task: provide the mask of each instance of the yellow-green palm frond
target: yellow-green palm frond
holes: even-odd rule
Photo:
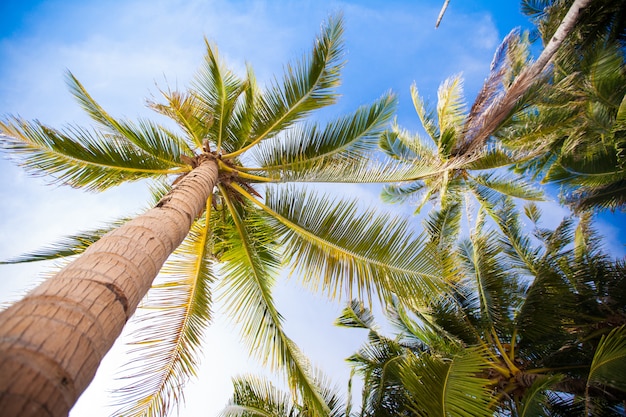
[[[422,181],[415,181],[408,183],[401,183],[385,184],[381,193],[381,198],[383,202],[394,204],[395,203],[411,202],[420,194],[425,190],[426,186]]]
[[[209,219],[203,218],[196,221],[187,237],[166,263],[141,307],[149,313],[138,316],[140,328],[132,335],[135,348],[129,351],[131,358],[122,371],[126,384],[115,391],[120,407],[116,415],[154,417],[166,415],[181,401],[183,388],[189,378],[196,375],[203,333],[211,321],[211,286],[215,279],[214,241],[211,224],[217,220],[218,213],[208,212]]]
[[[189,137],[194,148],[201,148],[205,139],[209,136],[210,129],[213,124],[213,116],[202,111],[198,97],[190,92],[168,91],[160,91],[166,102],[165,104],[152,101],[148,103],[151,108],[161,114],[174,120],[177,124]],[[188,146],[185,152],[187,156],[193,155],[193,150]]]
[[[496,192],[500,195],[505,195],[511,197],[532,201],[544,201],[544,193],[533,184],[518,178],[511,178],[510,175],[499,175],[493,172],[492,173],[482,174],[470,177],[479,187],[486,187]]]
[[[107,233],[117,228],[122,224],[131,219],[129,218],[123,218],[112,222],[100,228],[89,230],[72,235],[67,236],[49,245],[33,251],[24,253],[14,258],[4,261],[0,261],[0,265],[5,264],[11,264],[50,260],[63,258],[80,254],[84,252],[90,245],[98,240]]]
[[[0,122],[0,147],[16,155],[21,166],[34,175],[49,175],[57,182],[79,188],[101,191],[124,182],[179,173],[188,170],[175,160],[169,161],[143,150],[125,138],[108,135],[96,130],[90,130],[75,126],[69,126],[62,130],[53,129],[38,122],[30,122],[17,118],[7,122]]]
[[[325,161],[308,170],[285,172],[280,180],[286,182],[344,183],[390,183],[402,181],[411,181],[420,180],[440,174],[448,168],[438,166],[434,166],[428,161],[415,161],[411,163],[391,160],[386,158],[381,159],[379,155],[373,154],[369,157],[365,156],[356,160],[352,159],[340,158]]]
[[[439,140],[440,132],[435,112],[431,109],[427,108],[425,101],[420,96],[417,86],[414,82],[411,86],[411,93],[413,104],[424,129],[436,146]]]
[[[343,64],[341,60],[343,53],[342,49],[343,23],[342,18],[332,17],[322,29],[322,33],[315,41],[311,55],[300,62],[286,66],[282,83],[274,82],[271,87],[257,98],[255,108],[255,118],[252,127],[250,141],[243,147],[236,151],[226,155],[228,157],[235,156],[246,151],[254,145],[263,140],[274,136],[308,114],[312,111],[331,104],[335,102],[336,94],[334,90],[339,84],[340,70]]]
[[[395,97],[387,94],[371,105],[361,107],[351,114],[332,121],[322,128],[316,125],[297,126],[286,133],[285,137],[275,138],[265,142],[251,151],[251,156],[260,167],[271,175],[279,175],[283,172],[296,171],[302,172],[313,171],[320,165],[325,165],[329,160],[340,159],[351,161],[359,159],[376,149],[376,141],[385,124],[390,118],[395,106]]]
[[[169,165],[183,165],[180,161],[180,154],[192,154],[189,145],[182,139],[177,137],[161,127],[148,120],[139,120],[136,125],[129,121],[115,119],[110,115],[96,102],[72,73],[67,72],[67,83],[72,94],[89,116],[103,128],[103,137],[113,135],[112,141],[128,141],[143,151]]]
[[[278,389],[269,381],[264,378],[249,375],[245,375],[233,379],[234,393],[224,410],[220,413],[220,417],[301,417],[316,416],[299,397],[295,397]],[[351,415],[345,411],[347,406],[326,378],[318,372],[314,378],[329,409],[328,417],[348,417]]]
[[[466,116],[466,111],[462,87],[462,80],[460,76],[455,76],[447,79],[439,86],[438,93],[437,114],[440,134],[437,140],[437,145],[441,156],[447,159],[455,146],[461,135]]]
[[[280,259],[276,249],[276,232],[267,221],[267,217],[254,210],[241,211],[241,207],[249,202],[238,202],[222,192],[227,209],[232,223],[227,238],[220,247],[220,270],[225,278],[220,283],[221,297],[227,310],[242,327],[242,336],[251,353],[275,370],[279,369],[286,372],[290,387],[294,393],[298,393],[306,404],[318,415],[324,415],[328,408],[314,382],[308,362],[293,342],[284,332],[282,326],[283,319],[275,307],[271,290],[279,271]]]
[[[245,375],[233,379],[234,392],[225,409],[221,411],[220,416],[224,417],[298,417],[297,408],[289,394],[280,390],[268,380],[250,375]]]
[[[232,136],[231,131],[231,118],[241,95],[248,87],[247,82],[238,77],[219,62],[216,47],[210,45],[207,40],[206,45],[207,50],[204,67],[200,71],[194,81],[195,93],[202,104],[201,113],[213,120],[208,138],[209,142],[213,143],[218,153],[228,153],[236,150],[229,140]]]
[[[392,294],[409,297],[415,296],[428,297],[440,288],[441,281],[439,268],[431,262],[432,256],[427,252],[422,238],[414,233],[408,221],[398,216],[379,214],[371,210],[359,210],[357,202],[344,199],[339,200],[318,195],[307,190],[290,187],[276,187],[267,189],[265,210],[271,215],[275,230],[285,248],[285,258],[295,271],[301,272],[305,282],[333,297],[345,296],[352,298],[358,295],[371,300],[373,294],[384,300],[390,300]]]
[[[402,365],[400,370],[401,380],[409,394],[407,398],[409,402],[408,406],[417,416],[430,417],[463,417],[492,416],[493,412],[488,405],[491,397],[488,379],[477,376],[489,365],[483,351],[477,348],[470,348],[450,359],[445,359],[430,355],[420,355],[408,354],[406,360]]]
[[[524,395],[519,401],[518,410],[518,417],[531,417],[545,415],[550,415],[548,407],[549,397],[548,391],[561,381],[563,376],[558,374],[550,376],[537,378],[527,390]]]
[[[260,93],[256,78],[251,65],[246,64],[246,79],[245,81],[246,87],[237,103],[231,119],[229,132],[231,136],[227,142],[235,149],[242,149],[248,144],[251,139],[254,122],[255,118],[257,101],[260,97]]]
[[[587,389],[593,385],[602,385],[614,387],[622,391],[626,391],[626,326],[622,326],[612,330],[609,334],[603,336],[596,350],[592,361],[587,380]]]
[[[379,146],[389,157],[403,161],[409,162],[418,161],[429,161],[433,164],[442,163],[435,149],[427,144],[427,142],[420,135],[412,133],[405,129],[403,129],[394,121],[390,130],[385,131],[379,138]]]

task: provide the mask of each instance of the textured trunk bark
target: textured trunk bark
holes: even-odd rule
[[[192,171],[154,208],[104,236],[73,262],[31,292],[23,299],[0,313],[0,416],[66,416],[78,398],[91,382],[102,359],[119,335],[126,321],[133,313],[166,259],[187,235],[195,218],[203,212],[207,200],[217,182],[218,172],[216,161],[211,160],[203,163]]]

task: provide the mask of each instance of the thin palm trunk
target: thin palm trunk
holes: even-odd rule
[[[213,160],[207,160],[188,174],[157,206],[104,236],[77,259],[31,292],[23,299],[0,313],[0,416],[66,416],[76,401],[92,380],[101,361],[121,332],[124,325],[150,287],[153,280],[168,257],[187,235],[195,218],[202,213],[218,179],[217,163]]]

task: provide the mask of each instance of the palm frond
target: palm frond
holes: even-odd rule
[[[238,377],[233,379],[234,392],[225,409],[220,412],[220,417],[297,417],[297,409],[289,394],[281,391],[273,385],[270,381],[257,377],[248,375]]]
[[[203,145],[203,141],[209,136],[210,129],[213,124],[213,116],[201,111],[201,106],[198,97],[190,92],[166,91],[160,91],[167,104],[163,104],[152,101],[148,103],[152,109],[174,120],[183,131],[187,134],[195,148],[201,149]],[[192,155],[193,151],[188,144],[184,142],[187,146],[185,150],[185,155]]]
[[[462,80],[460,76],[451,77],[444,81],[438,90],[438,95],[437,112],[440,136],[437,141],[437,145],[441,155],[448,157],[452,151],[460,137],[466,116],[465,102],[463,97]]]
[[[410,355],[400,369],[401,380],[408,393],[409,407],[417,416],[440,417],[464,417],[491,416],[494,412],[489,409],[490,391],[488,387],[489,381],[479,376],[486,367],[486,360],[483,353],[478,349],[472,348],[453,358],[445,360],[431,355]]]
[[[57,182],[80,188],[101,191],[124,182],[184,172],[188,168],[184,168],[175,161],[167,161],[146,152],[127,140],[71,125],[63,130],[54,129],[37,122],[30,122],[16,118],[8,122],[0,122],[0,130],[5,135],[0,137],[0,148],[16,155],[20,165],[34,175],[50,175]]]
[[[256,110],[250,140],[245,146],[225,156],[229,157],[236,156],[246,151],[254,145],[263,140],[272,137],[312,111],[331,104],[335,102],[336,96],[334,89],[339,83],[340,70],[343,64],[341,60],[342,52],[343,20],[339,17],[332,17],[322,29],[322,34],[316,39],[311,56],[294,65],[287,65],[282,83],[274,82],[269,90],[258,97],[256,101]]]
[[[432,295],[441,285],[438,267],[431,262],[431,256],[425,249],[423,239],[414,234],[406,220],[396,216],[380,215],[373,211],[359,211],[356,201],[341,200],[335,201],[327,197],[320,197],[306,189],[282,188],[268,188],[264,208],[273,218],[274,227],[285,247],[285,258],[295,271],[306,271],[303,275],[304,281],[315,288],[322,288],[330,296],[336,297],[345,294],[351,299],[357,294],[371,298],[372,294],[377,294],[380,299],[388,300],[393,293],[407,297]]]
[[[221,189],[232,223],[227,241],[224,242],[225,247],[220,249],[223,274],[225,278],[219,285],[223,290],[221,297],[225,303],[225,307],[242,326],[242,336],[251,353],[273,369],[280,369],[286,372],[290,387],[294,393],[299,393],[301,397],[316,415],[325,415],[328,411],[328,407],[315,384],[308,362],[291,339],[283,331],[282,318],[274,305],[271,289],[278,273],[279,257],[275,247],[276,232],[263,215],[253,210],[248,210],[243,214],[239,205],[248,202],[238,203]]]
[[[382,130],[383,126],[389,119],[395,106],[395,98],[389,93],[370,106],[362,106],[352,114],[330,122],[324,128],[320,128],[316,125],[298,126],[288,131],[284,137],[270,139],[251,151],[251,156],[261,166],[264,171],[274,172],[295,171],[305,171],[325,163],[329,160],[340,158],[348,160],[354,160],[370,153],[376,148],[376,141]]]
[[[403,161],[410,162],[418,160],[424,160],[431,161],[434,165],[441,162],[434,148],[428,144],[424,138],[417,134],[413,134],[407,130],[402,128],[394,121],[390,130],[385,131],[379,138],[379,146],[389,157]]]
[[[557,383],[562,379],[562,375],[554,375],[543,378],[537,378],[530,387],[529,387],[520,401],[518,413],[518,417],[530,417],[549,414],[547,409],[549,401],[548,391]]]
[[[159,126],[148,120],[139,120],[137,125],[127,121],[117,120],[107,113],[91,96],[84,87],[72,73],[67,72],[67,83],[72,94],[81,106],[89,115],[96,122],[107,132],[120,138],[117,140],[127,140],[143,151],[168,164],[174,163],[181,166],[180,155],[185,154],[191,155],[190,147],[184,140],[170,134]]]
[[[241,80],[232,72],[224,67],[219,61],[216,47],[211,45],[205,40],[207,52],[205,56],[204,65],[194,79],[194,86],[198,99],[202,104],[201,111],[203,118],[212,120],[208,136],[201,141],[208,140],[213,143],[219,153],[225,153],[237,151],[229,140],[233,135],[230,131],[231,127],[231,119],[240,95],[249,87],[247,83]]]
[[[386,184],[382,189],[380,197],[383,202],[393,204],[402,203],[412,201],[417,195],[422,194],[426,186],[422,181],[415,181],[408,183],[398,183]]]
[[[335,320],[334,325],[341,327],[353,328],[372,329],[375,327],[374,318],[370,310],[365,307],[363,303],[357,300],[352,300],[346,308],[345,307],[340,316]]]
[[[598,384],[614,387],[622,391],[626,391],[626,326],[622,326],[612,330],[608,335],[603,336],[595,352],[589,372],[587,383],[587,387]]]
[[[535,187],[535,185],[519,178],[510,178],[510,176],[504,175],[498,175],[492,172],[492,173],[476,175],[472,177],[474,181],[482,186],[487,187],[498,192],[500,194],[531,201],[543,201],[543,192]]]
[[[104,235],[129,220],[129,218],[115,220],[109,224],[97,229],[89,230],[65,237],[54,243],[34,251],[24,253],[14,258],[9,259],[5,261],[0,261],[0,265],[5,264],[25,263],[63,258],[80,254],[84,252],[89,246],[98,240]]]
[[[414,83],[411,87],[411,94],[413,103],[416,111],[424,129],[435,144],[437,144],[439,140],[440,132],[435,112],[427,108],[426,104],[419,94],[416,84]]]
[[[135,348],[130,351],[131,358],[122,371],[125,379],[130,381],[116,391],[121,406],[116,415],[156,417],[165,415],[178,405],[182,397],[183,387],[190,377],[195,376],[198,365],[202,335],[211,321],[211,285],[215,280],[214,240],[212,236],[212,224],[216,218],[215,213],[209,211],[206,218],[197,220],[193,225],[190,233],[181,245],[167,261],[142,306],[149,313],[140,317],[141,326],[133,335]]]

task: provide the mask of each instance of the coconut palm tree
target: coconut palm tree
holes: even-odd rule
[[[163,415],[178,401],[184,380],[195,373],[203,331],[210,322],[213,286],[219,282],[225,306],[238,323],[249,348],[263,362],[286,373],[290,386],[316,416],[329,412],[296,345],[283,331],[282,318],[274,304],[271,290],[281,265],[290,265],[306,284],[333,297],[366,296],[387,300],[397,293],[418,296],[436,288],[437,268],[419,253],[424,247],[403,220],[359,209],[356,201],[338,200],[287,184],[297,182],[382,180],[385,171],[377,171],[366,156],[376,147],[377,137],[394,109],[394,98],[389,95],[325,125],[297,123],[316,110],[334,103],[342,64],[342,21],[334,17],[323,28],[309,56],[287,67],[283,78],[261,91],[250,68],[242,79],[219,62],[215,47],[208,44],[205,63],[187,92],[163,91],[164,101],[150,106],[175,124],[169,127],[147,120],[131,121],[115,118],[103,109],[72,74],[67,77],[72,93],[97,126],[92,129],[73,125],[59,129],[13,117],[0,123],[2,149],[17,157],[23,168],[36,175],[49,175],[57,182],[98,192],[130,180],[153,179],[160,185],[156,204],[149,210],[115,228],[104,228],[75,235],[53,246],[13,261],[25,261],[81,254],[54,276],[0,314],[0,414],[15,416],[65,416],[93,377],[100,362],[162,269],[169,277],[157,284],[153,307],[161,309],[160,321],[148,323],[140,335],[138,348],[144,364],[133,370],[138,379],[122,390],[123,415]]]
[[[626,265],[621,261],[613,261],[600,251],[598,238],[591,233],[588,222],[574,234],[572,220],[567,218],[555,231],[537,227],[532,235],[523,232],[514,206],[509,201],[502,204],[499,213],[501,233],[487,232],[479,223],[468,240],[460,243],[455,254],[457,287],[454,293],[442,296],[437,302],[407,309],[400,303],[390,306],[388,316],[398,332],[394,338],[383,335],[375,325],[371,313],[358,302],[353,302],[337,321],[340,326],[369,329],[368,343],[350,359],[364,379],[363,415],[472,416],[511,415],[515,416],[548,415],[622,415],[626,389],[625,371],[626,345],[626,297],[623,288],[626,278]],[[538,209],[530,204],[526,211],[532,222],[539,219]]]
[[[620,1],[594,1],[582,16],[578,25],[556,55],[550,79],[528,110],[517,115],[500,137],[505,145],[518,150],[538,149],[537,155],[517,166],[520,172],[530,173],[544,182],[561,185],[564,201],[577,211],[592,209],[623,209],[626,205],[626,154],[624,150],[626,125],[626,74],[623,47],[626,37],[624,14],[626,6]],[[545,43],[552,37],[567,2],[525,2],[525,10],[535,21]]]
[[[382,195],[384,202],[397,203],[417,200],[415,213],[419,213],[428,202],[439,202],[443,211],[447,211],[451,206],[462,206],[466,194],[472,194],[483,204],[487,204],[499,195],[507,195],[530,200],[539,200],[543,197],[541,192],[521,178],[512,178],[502,169],[512,165],[519,157],[492,142],[481,153],[470,156],[456,154],[456,149],[464,140],[479,111],[480,104],[488,101],[486,90],[494,87],[485,87],[469,114],[466,110],[462,89],[462,80],[459,75],[448,79],[440,85],[438,92],[438,102],[436,111],[430,109],[421,97],[415,84],[410,88],[416,111],[427,135],[413,134],[395,124],[381,138],[379,144],[382,150],[390,157],[407,163],[428,166],[433,174],[411,181],[389,184],[384,187]],[[503,44],[503,48],[515,49],[519,42],[519,36],[510,36]],[[487,82],[492,85],[503,80],[505,71],[497,71],[501,74],[497,77],[494,69],[494,76]],[[503,53],[499,52],[496,59],[502,60]],[[514,64],[504,64],[509,68]]]

